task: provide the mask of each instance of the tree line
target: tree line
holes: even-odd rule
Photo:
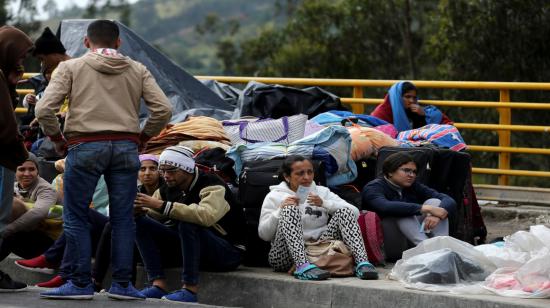
[[[231,32],[219,37],[217,55],[223,63],[223,75],[290,77],[376,79],[440,80],[548,82],[550,77],[550,2],[542,0],[392,0],[385,1],[367,0],[340,0],[288,1],[279,4],[291,6],[287,22],[281,27],[264,27],[256,37],[235,41]],[[499,101],[499,91],[445,90],[422,90],[419,96],[434,99]],[[457,122],[498,123],[498,113],[493,109],[453,109],[444,110]],[[512,154],[512,168],[550,171],[550,160],[543,156]],[[547,125],[550,116],[548,112],[519,110],[513,109],[512,124]],[[512,145],[524,147],[549,147],[548,134],[512,133]],[[497,134],[484,131],[463,130],[463,135],[472,145],[498,145]],[[528,91],[511,91],[511,101],[550,102],[548,92]],[[474,165],[485,167],[497,167],[496,153],[474,153]],[[549,186],[545,178],[514,178],[511,183],[518,185]],[[497,177],[485,176],[480,181],[495,182]],[[383,93],[374,91],[369,97],[382,97]],[[352,95],[350,91],[341,95]]]
[[[186,34],[195,36],[214,45],[218,71],[208,72],[216,75],[286,77],[433,80],[548,82],[550,73],[550,1],[542,0],[331,0],[305,1],[301,0],[250,0],[250,6],[272,5],[273,13],[251,35],[250,24],[243,26],[249,16],[236,17],[222,12],[209,12],[196,24],[194,33]],[[118,19],[128,25],[143,29],[153,27],[162,29],[162,18],[143,18],[147,12],[141,12],[140,7],[152,8],[150,1],[130,5],[126,0],[92,0],[79,14],[83,18],[106,17]],[[30,32],[37,32],[42,26],[33,18],[39,9],[47,9],[51,15],[63,16],[55,7],[54,0],[49,0],[44,8],[37,8],[34,0],[0,1],[0,23],[16,25]],[[436,90],[421,89],[420,98],[459,100],[476,100],[499,101],[498,91]],[[493,109],[477,109],[443,108],[456,122],[498,123],[498,113]],[[513,169],[550,170],[550,161],[544,156],[512,154]],[[514,109],[512,123],[517,124],[548,125],[549,112]],[[513,146],[548,148],[550,139],[546,134],[524,133],[512,133]],[[470,144],[485,145],[498,145],[497,134],[486,131],[463,130],[462,134]],[[511,101],[550,102],[549,91],[511,91]],[[497,167],[496,153],[473,153],[475,165],[483,167]],[[514,178],[512,184],[547,186],[546,180],[535,178]],[[170,56],[179,61],[178,54],[185,55],[182,67],[190,61],[183,45],[170,51]],[[380,89],[366,89],[366,96],[381,98],[386,90]],[[351,96],[351,89],[328,89],[342,96]],[[170,33],[178,33],[176,15],[170,21]],[[184,3],[164,1],[166,5],[191,5],[191,0]],[[210,1],[194,3],[211,8],[215,3]],[[486,176],[481,181],[494,182],[496,177]],[[231,5],[230,0],[224,0],[225,11]],[[146,26],[147,20],[153,20],[159,24]],[[8,9],[11,2],[20,3],[14,8]],[[252,15],[256,12],[249,7],[246,14]],[[166,45],[154,43],[157,48],[163,49]]]

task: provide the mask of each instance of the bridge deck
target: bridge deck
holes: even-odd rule
[[[456,295],[445,293],[426,292],[406,289],[398,282],[386,279],[385,275],[390,269],[379,268],[382,279],[375,281],[362,281],[356,278],[336,278],[321,282],[307,282],[297,280],[286,274],[274,273],[269,269],[240,267],[237,271],[229,273],[211,273],[205,272],[201,274],[201,288],[199,300],[201,304],[231,307],[297,307],[301,308],[314,307],[406,307],[416,308],[437,307],[451,308],[456,307],[483,308],[550,307],[550,299],[528,299],[506,298],[493,295]],[[174,305],[154,300],[127,303],[109,300],[103,295],[97,295],[93,301],[52,301],[39,299],[37,287],[28,292],[13,294],[3,294],[0,298],[0,307],[73,307],[77,305],[81,308],[90,307],[166,307]],[[0,264],[0,268],[20,279],[33,283],[44,278],[43,274],[39,275],[20,269],[13,264],[13,258],[10,257]],[[175,288],[179,285],[179,272],[176,268],[167,271],[169,284]],[[138,272],[138,285],[143,284],[143,272],[141,268]]]

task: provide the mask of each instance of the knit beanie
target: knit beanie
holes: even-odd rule
[[[34,163],[37,169],[39,169],[39,162],[38,158],[34,154],[29,152],[28,154],[28,158],[24,161],[30,161]]]
[[[159,158],[155,155],[151,154],[142,154],[138,156],[140,157],[139,158],[140,162],[146,161],[147,160],[155,162],[158,166],[159,162]]]
[[[61,54],[65,54],[66,50],[61,42],[54,34],[49,27],[46,27],[41,35],[35,42],[35,48],[33,52],[33,56],[40,54],[47,55],[56,53]]]
[[[195,161],[193,157],[193,152],[190,148],[182,146],[172,146],[167,148],[161,153],[159,161],[159,165],[169,165],[180,169],[188,173],[194,173],[195,169]]]

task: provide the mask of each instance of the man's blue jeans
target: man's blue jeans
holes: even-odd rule
[[[71,260],[71,252],[65,248],[67,243],[65,233],[62,233],[61,235],[43,254],[48,262],[52,264],[60,264],[58,275],[65,279],[65,280],[70,279],[70,271],[72,270],[70,262]],[[95,210],[89,210],[89,221],[91,228],[90,232],[92,248],[92,254],[96,254],[98,243],[99,243],[105,226],[109,219],[108,217]],[[110,262],[110,254],[108,257]]]
[[[89,207],[99,178],[103,174],[108,188],[110,209],[109,215],[112,228],[112,267],[113,273],[112,281],[121,283],[130,282],[132,271],[133,248],[135,237],[135,226],[133,216],[133,203],[137,193],[137,176],[140,165],[136,143],[129,141],[99,141],[97,142],[86,142],[70,146],[66,161],[64,177],[64,232],[67,239],[67,246],[70,268],[70,279],[78,285],[88,285],[91,281],[91,250],[90,225],[88,215]]]
[[[163,268],[176,265],[177,264],[162,264],[167,259],[178,259],[183,262],[182,283],[196,285],[199,281],[199,269],[211,271],[230,271],[236,269],[241,261],[241,252],[236,247],[207,228],[194,224],[175,220],[177,227],[171,228],[147,216],[136,217],[136,241],[145,266],[149,281],[165,278]],[[181,246],[181,255],[176,253]]]

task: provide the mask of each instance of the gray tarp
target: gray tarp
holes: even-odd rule
[[[187,115],[205,115],[221,120],[231,118],[235,110],[235,106],[227,103],[207,87],[173,62],[126,26],[117,22],[120,29],[120,36],[122,43],[119,51],[129,57],[144,64],[150,71],[163,91],[171,101],[173,114],[172,123],[183,121]],[[92,20],[64,20],[60,23],[58,34],[69,55],[75,57],[83,55],[87,50],[83,43],[87,27]],[[147,112],[142,104],[142,112],[139,117],[143,120],[147,117]]]
[[[215,93],[221,98],[229,105],[236,109],[239,104],[239,99],[242,94],[242,90],[227,84],[219,82],[215,80],[200,80],[203,84]]]

